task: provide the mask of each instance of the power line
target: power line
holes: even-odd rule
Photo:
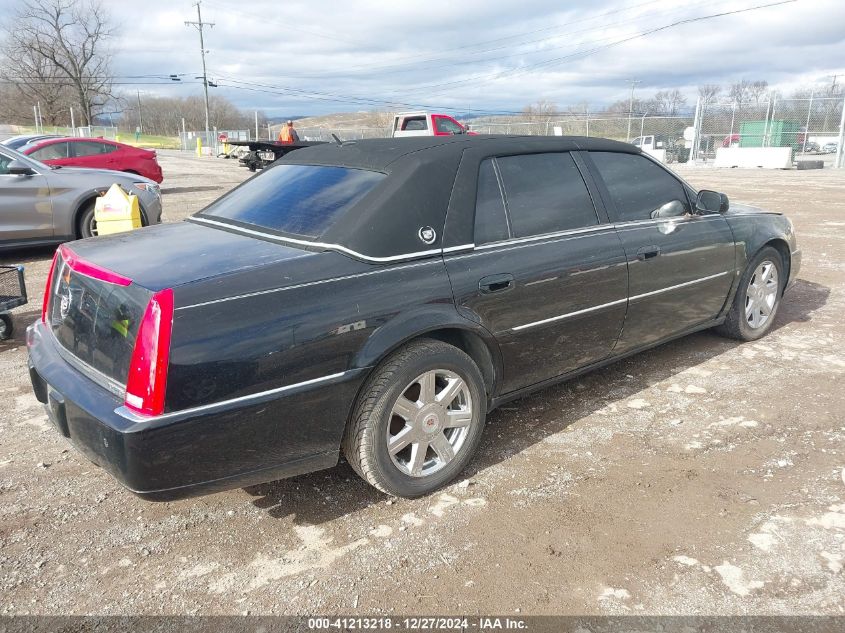
[[[480,47],[512,39],[520,38],[542,32],[546,32],[632,10],[645,6],[660,3],[664,0],[649,0],[642,3],[559,24],[512,35],[482,41],[442,50],[438,53],[439,57],[424,60],[407,65],[440,60],[447,53]],[[294,78],[317,78],[338,76],[361,70],[369,72],[376,70],[406,65],[393,63],[385,66],[378,66],[364,65],[348,67],[342,70],[325,73],[304,75],[300,74],[287,76]],[[251,16],[262,23],[281,24],[288,28],[288,23],[284,23],[266,16],[222,7],[216,4],[207,2],[220,10],[239,16]],[[410,60],[427,57],[431,53],[418,53],[418,54],[400,57],[393,61]],[[361,43],[293,28],[297,30],[330,39],[358,44]],[[515,44],[511,46],[516,46],[543,41],[548,38]],[[498,50],[503,47],[498,47],[490,50]],[[569,33],[560,33],[556,37]],[[599,28],[610,26],[606,24]]]
[[[437,56],[408,63],[395,63],[379,66],[363,66],[348,68],[341,72],[324,73],[298,76],[301,78],[318,78],[344,76],[357,71],[371,72],[380,71],[384,74],[391,74],[405,71],[409,68],[447,60],[450,67],[492,62],[514,57],[538,54],[577,46],[567,42],[567,44],[531,51],[519,51],[491,57],[476,57],[455,61],[446,53],[464,48],[448,49]],[[558,39],[564,36],[604,31],[613,26],[626,25],[646,20],[653,20],[656,15],[664,15],[686,11],[695,6],[714,4],[713,0],[700,0],[676,8],[645,13],[639,16],[576,30],[565,30],[551,36],[483,49],[471,52],[470,55],[481,55],[502,50],[508,50]],[[596,16],[536,31],[556,30],[576,23],[619,12],[628,9],[621,9]],[[595,41],[606,41],[614,36],[608,36]],[[629,9],[653,3],[647,2]],[[730,0],[715,0],[726,2]]]
[[[562,62],[569,62],[576,58],[583,58],[604,50],[641,38],[682,25],[713,19],[717,18],[796,2],[798,0],[782,0],[746,8],[683,19],[651,29],[590,49],[579,51],[565,56],[554,58],[496,73],[490,73],[448,82],[419,86],[411,91],[422,91],[429,92],[435,88],[455,86],[470,82],[477,84],[484,83],[505,77],[523,74],[535,69]]]

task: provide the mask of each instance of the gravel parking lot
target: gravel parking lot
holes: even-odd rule
[[[359,480],[345,463],[320,473],[180,502],[157,504],[141,501],[80,455],[53,429],[32,393],[27,374],[23,327],[37,317],[51,253],[49,249],[1,255],[0,263],[25,263],[32,302],[14,312],[17,334],[0,349],[0,614],[300,614],[324,613],[563,614],[845,614],[845,318],[845,170],[783,171],[692,169],[681,172],[694,186],[723,190],[733,199],[787,212],[794,221],[805,257],[799,281],[786,297],[773,332],[760,342],[741,344],[704,331],[512,403],[492,413],[479,454],[457,484],[417,501],[388,499]],[[161,151],[166,222],[181,220],[249,175],[233,162]]]

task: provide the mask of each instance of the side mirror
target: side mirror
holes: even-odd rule
[[[7,165],[7,170],[9,175],[26,176],[33,175],[35,172],[31,167],[19,160],[11,160]]]
[[[709,190],[700,190],[697,196],[696,203],[696,211],[703,213],[725,213],[729,208],[729,202],[728,197],[724,194]]]

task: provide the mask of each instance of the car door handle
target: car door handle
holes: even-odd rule
[[[642,261],[648,260],[658,256],[661,251],[660,247],[653,245],[640,247],[637,252],[637,258]]]
[[[479,290],[485,294],[504,291],[508,290],[514,287],[514,277],[510,274],[498,274],[496,275],[486,276],[479,281]]]

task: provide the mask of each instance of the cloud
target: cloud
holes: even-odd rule
[[[570,0],[565,3],[548,0],[467,0],[463,2],[436,0],[385,3],[379,0],[349,2],[253,0],[247,4],[223,0],[203,0],[203,19],[216,24],[205,31],[209,74],[219,85],[213,92],[228,97],[240,107],[260,109],[273,116],[424,106],[456,112],[517,110],[541,98],[563,105],[586,103],[595,108],[629,95],[626,79],[637,78],[643,97],[664,88],[680,88],[693,99],[697,84],[728,84],[741,78],[764,79],[787,92],[800,86],[831,80],[825,76],[845,70],[839,64],[845,57],[845,4],[839,0],[807,0],[678,26],[607,48],[614,42],[681,20],[763,4],[774,0]],[[125,86],[154,94],[199,94],[202,88],[193,78],[201,74],[198,33],[183,22],[196,19],[196,10],[188,0],[103,0],[121,26],[121,39],[115,43],[114,67],[122,82],[154,82],[137,76],[181,74],[182,84]]]

